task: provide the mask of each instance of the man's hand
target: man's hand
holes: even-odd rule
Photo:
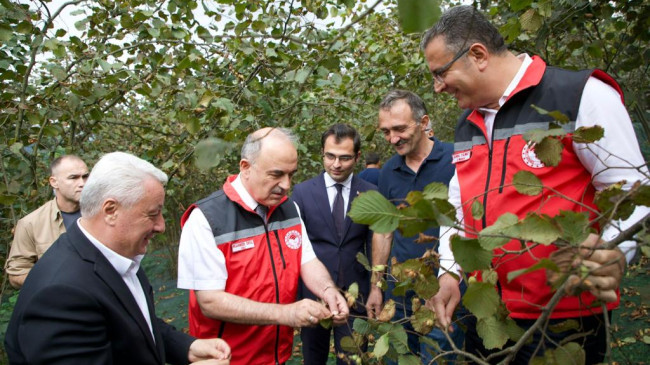
[[[371,282],[371,287],[370,292],[368,298],[366,302],[366,306],[367,314],[369,318],[377,318],[380,313],[381,313],[383,304],[382,292],[381,289],[372,283]]]
[[[191,363],[197,362],[202,364],[225,365],[230,364],[231,351],[229,345],[224,340],[217,338],[211,339],[198,339],[191,343],[189,350],[188,358]]]
[[[332,314],[325,305],[310,299],[301,299],[303,300],[289,304],[283,305],[284,308],[281,310],[281,314],[279,324],[289,326],[294,328],[303,327],[312,327],[319,324],[320,320],[324,319],[331,318]]]
[[[438,293],[426,302],[426,306],[435,312],[437,325],[442,328],[449,328],[449,332],[453,332],[452,323],[452,318],[455,308],[459,304],[461,296],[459,286],[459,282],[455,277],[448,273],[446,273],[438,278],[439,284],[439,288]]]
[[[322,300],[329,306],[332,315],[333,323],[336,326],[342,325],[347,323],[348,318],[349,314],[349,308],[346,301],[344,297],[335,286],[327,286],[323,292]]]

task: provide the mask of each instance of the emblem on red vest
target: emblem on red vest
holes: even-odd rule
[[[545,167],[544,163],[538,159],[534,151],[535,143],[528,143],[523,147],[522,152],[522,158],[525,164],[530,167],[539,169]]]
[[[302,243],[301,234],[296,230],[290,230],[285,236],[284,240],[287,246],[292,249],[296,249],[300,248]]]

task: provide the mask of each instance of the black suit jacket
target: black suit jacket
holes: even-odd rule
[[[137,275],[145,292],[155,338],[155,343],[147,324],[133,296],[121,277],[99,250],[83,234],[75,223],[46,252],[30,272],[20,293],[6,333],[5,346],[11,364],[157,364],[187,364],[189,347],[194,338],[177,331],[156,316],[153,301],[153,291],[141,267]]]
[[[298,205],[310,239],[317,256],[327,268],[335,283],[345,291],[352,282],[357,282],[359,286],[360,300],[365,303],[368,295],[370,277],[369,272],[357,260],[356,256],[358,252],[363,252],[370,260],[372,234],[367,225],[356,224],[346,215],[344,234],[340,242],[337,237],[325,184],[323,173],[294,187],[292,198]],[[350,210],[351,203],[358,194],[370,190],[377,190],[376,186],[353,175],[349,199],[346,214]],[[314,299],[316,297],[301,283],[300,293],[301,297]],[[363,312],[362,305],[357,304],[357,311]]]

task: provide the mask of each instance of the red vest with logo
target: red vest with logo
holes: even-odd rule
[[[495,223],[498,217],[505,213],[513,213],[523,220],[529,212],[554,216],[563,211],[588,212],[598,210],[593,202],[595,190],[591,182],[591,175],[584,167],[573,150],[571,136],[575,128],[575,121],[562,126],[569,134],[561,140],[563,146],[561,161],[557,167],[548,167],[541,163],[522,136],[527,131],[534,129],[548,129],[552,118],[539,113],[530,106],[534,105],[549,111],[559,110],[572,121],[576,120],[583,90],[589,77],[594,76],[611,85],[621,93],[620,88],[613,79],[600,70],[570,71],[547,66],[539,57],[533,57],[533,61],[520,82],[496,115],[493,128],[491,149],[486,141],[488,137],[482,114],[479,110],[466,111],[456,127],[454,150],[454,160],[458,177],[467,236],[476,237],[470,232],[479,232],[484,228]],[[554,293],[546,283],[545,270],[539,270],[520,276],[508,283],[507,274],[512,271],[528,268],[557,249],[554,245],[538,245],[522,254],[504,253],[522,250],[521,241],[514,240],[494,251],[493,266],[498,273],[501,296],[513,318],[532,319],[537,318]],[[569,296],[562,299],[552,314],[552,318],[576,317],[601,312],[600,306],[591,307],[594,297],[586,292],[579,296]],[[530,171],[539,178],[546,187],[541,195],[531,196],[518,193],[512,185],[513,175],[522,170]],[[481,219],[474,220],[470,207],[475,199],[483,204],[485,213]],[[610,309],[618,306],[618,302],[607,304]]]
[[[221,250],[225,258],[228,275],[225,291],[229,293],[259,302],[286,304],[295,302],[300,272],[302,249],[302,240],[301,221],[294,203],[286,198],[279,204],[270,208],[268,222],[265,226],[261,217],[247,207],[242,201],[230,183],[237,177],[232,175],[224,185],[223,189],[192,205],[183,215],[181,225],[185,222],[194,208],[200,208],[212,228],[215,241],[215,249]],[[279,325],[268,325],[262,326],[238,324],[212,319],[204,316],[197,302],[194,292],[190,290],[189,311],[189,324],[190,334],[198,338],[220,337],[229,343],[232,352],[231,365],[277,364],[286,362],[291,357],[293,341],[293,328]]]

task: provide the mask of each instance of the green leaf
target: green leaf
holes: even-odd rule
[[[307,69],[302,69],[297,72],[294,80],[298,83],[304,83],[307,78],[309,75],[309,70]]]
[[[354,340],[351,336],[346,336],[342,338],[340,343],[342,348],[344,351],[353,353],[357,351],[357,345]]]
[[[391,323],[390,331],[387,334],[390,340],[390,343],[397,352],[399,354],[405,354],[410,352],[408,345],[408,337],[405,328],[401,324],[397,323]]]
[[[520,16],[521,28],[526,31],[535,32],[542,26],[543,22],[543,18],[534,8],[530,8]]]
[[[561,128],[551,128],[546,130],[538,129],[533,129],[525,132],[522,137],[523,137],[525,141],[535,144],[541,143],[546,137],[564,137],[567,133]]]
[[[376,191],[368,191],[358,195],[353,201],[350,210],[348,214],[355,223],[370,225],[370,229],[376,233],[391,233],[397,228],[400,216],[397,208],[380,193]]]
[[[224,157],[230,154],[235,146],[236,145],[218,138],[208,138],[201,141],[196,145],[194,152],[196,166],[202,170],[206,170],[219,164]]]
[[[0,41],[5,42],[9,41],[12,37],[13,35],[13,29],[5,24],[0,24]]]
[[[16,27],[16,31],[19,33],[24,34],[28,34],[32,32],[33,27],[32,23],[28,21],[21,21]]]
[[[8,195],[0,194],[0,204],[5,205],[9,205],[13,204],[16,201],[18,197],[14,195]]]
[[[490,284],[481,282],[474,282],[469,284],[465,294],[462,299],[463,305],[473,314],[479,319],[483,319],[494,316],[497,312],[500,304],[500,300],[499,295],[494,286]]]
[[[412,316],[410,321],[414,329],[421,334],[425,335],[429,333],[433,329],[435,322],[435,313],[425,306],[421,306],[418,310],[414,312]]]
[[[353,329],[354,331],[363,335],[367,335],[371,332],[371,328],[370,324],[366,320],[359,318],[355,318],[353,322]]]
[[[445,184],[434,182],[429,184],[424,188],[422,192],[425,199],[432,200],[437,199],[448,200],[448,188]]]
[[[503,213],[494,224],[483,229],[479,234],[479,242],[482,248],[490,251],[503,245],[509,242],[513,237],[517,236],[517,231],[516,226],[518,223],[518,217],[511,213]]]
[[[572,137],[574,142],[579,143],[592,143],[596,141],[601,139],[604,135],[604,130],[600,125],[596,125],[591,127],[580,127],[573,133]]]
[[[570,243],[578,244],[584,241],[590,233],[590,228],[591,224],[589,220],[588,213],[584,212],[564,211],[560,211],[560,214],[553,218],[555,222],[560,229],[562,239]]]
[[[531,241],[547,245],[551,244],[560,237],[560,231],[547,217],[538,215],[534,213],[529,213],[518,225],[518,237],[526,241]]]
[[[419,357],[411,354],[400,354],[398,358],[398,365],[421,365],[422,363]]]
[[[512,271],[507,274],[507,279],[509,283],[516,278],[522,275],[541,269],[549,269],[557,272],[559,269],[555,263],[549,259],[544,258],[546,259],[542,259],[535,264],[527,268],[518,270]]]
[[[501,349],[506,343],[509,337],[507,334],[508,326],[504,321],[499,321],[495,316],[490,316],[490,317],[478,319],[477,324],[477,333],[482,338],[485,349]]]
[[[525,170],[521,170],[516,173],[513,178],[513,184],[516,190],[521,194],[533,196],[541,194],[543,190],[543,186],[541,180],[531,172]]]
[[[547,166],[557,166],[561,160],[561,154],[564,147],[561,141],[552,137],[548,137],[543,139],[541,143],[537,144],[534,149],[534,152],[538,159],[542,162]]]
[[[633,193],[632,194],[631,198],[634,203],[638,205],[650,206],[650,185],[640,185],[642,186],[637,187]]]
[[[465,272],[473,272],[471,271],[486,269],[490,267],[492,259],[492,251],[483,249],[477,239],[467,239],[455,234],[451,239],[451,249],[458,264],[462,267]]]
[[[548,327],[549,330],[554,333],[560,333],[571,330],[580,330],[580,324],[577,320],[573,319],[569,319],[571,320],[566,320],[562,322],[550,325]]]
[[[366,270],[371,271],[372,269],[372,268],[367,257],[361,252],[358,252],[356,256],[357,261],[363,265]]]
[[[551,117],[556,121],[561,123],[562,124],[567,123],[571,120],[566,115],[557,110],[552,111],[548,111],[535,105],[531,105],[532,108],[542,115],[547,115]]]
[[[398,0],[398,4],[399,18],[402,28],[405,33],[412,33],[425,31],[430,27],[441,17],[440,0]]]
[[[472,217],[476,220],[479,220],[483,218],[484,212],[483,204],[477,200],[474,200],[471,206]]]
[[[578,343],[570,342],[558,348],[554,349],[546,349],[543,357],[532,358],[531,365],[560,365],[569,364],[584,365],[586,360],[584,349]]]
[[[375,346],[373,350],[373,353],[376,358],[380,358],[384,356],[388,351],[389,345],[389,334],[385,333],[376,341]]]

